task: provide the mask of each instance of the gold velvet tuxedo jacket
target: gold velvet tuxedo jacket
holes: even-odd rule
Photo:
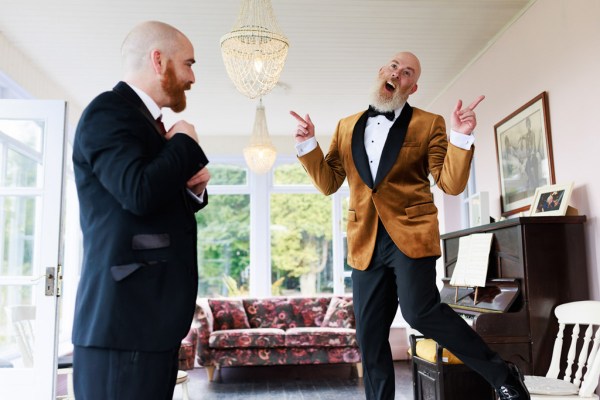
[[[441,255],[437,210],[430,189],[429,172],[433,177],[438,187],[446,193],[456,195],[463,191],[468,181],[470,164],[475,149],[465,150],[448,143],[443,117],[405,105],[390,130],[383,150],[375,181],[371,174],[364,144],[365,129],[368,116],[364,111],[340,120],[332,139],[328,153],[324,156],[320,147],[298,158],[318,189],[326,195],[336,192],[347,177],[350,190],[347,231],[348,251],[348,262],[353,268],[364,270],[369,266],[375,245],[379,218],[393,241],[404,254],[412,258],[418,258]]]

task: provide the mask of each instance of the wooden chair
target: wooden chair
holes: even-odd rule
[[[599,384],[600,370],[600,354],[599,350],[600,342],[600,301],[577,301],[556,306],[555,312],[559,325],[559,330],[554,345],[550,367],[545,377],[537,376],[525,376],[525,383],[531,394],[531,400],[600,399],[593,393]],[[570,333],[571,337],[570,343],[563,343],[563,336]],[[564,348],[567,354],[562,354]]]
[[[29,368],[33,367],[34,361],[34,324],[36,312],[35,306],[25,305],[19,305],[17,306],[9,306],[5,308],[14,330],[16,334],[17,345],[21,354],[22,362],[24,367]],[[57,400],[75,400],[74,396],[72,374],[72,357],[59,357],[58,364],[58,375],[67,375],[67,395],[57,397]]]

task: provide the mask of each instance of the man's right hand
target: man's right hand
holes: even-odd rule
[[[296,112],[290,110],[290,113],[298,122],[297,130],[295,134],[295,138],[297,143],[303,142],[315,136],[314,131],[314,125],[311,120],[309,115],[306,114],[305,118],[300,117]]]
[[[176,133],[182,133],[187,135],[193,139],[194,141],[198,143],[198,139],[197,134],[193,125],[183,120],[180,120],[173,125],[168,131],[165,136],[168,140],[172,138]]]

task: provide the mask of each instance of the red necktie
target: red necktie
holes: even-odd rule
[[[166,135],[167,132],[163,123],[162,122],[162,115],[160,115],[156,120],[159,130],[159,131],[163,136]]]

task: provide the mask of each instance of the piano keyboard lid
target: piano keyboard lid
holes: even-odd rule
[[[440,293],[441,301],[449,305],[454,308],[481,312],[494,313],[498,313],[507,312],[518,296],[520,291],[519,280],[512,278],[505,278],[488,280],[485,287],[479,287],[477,297],[477,304],[475,304],[475,288],[458,287],[458,295],[456,295],[456,287],[450,285],[450,278],[442,278],[444,285]]]

